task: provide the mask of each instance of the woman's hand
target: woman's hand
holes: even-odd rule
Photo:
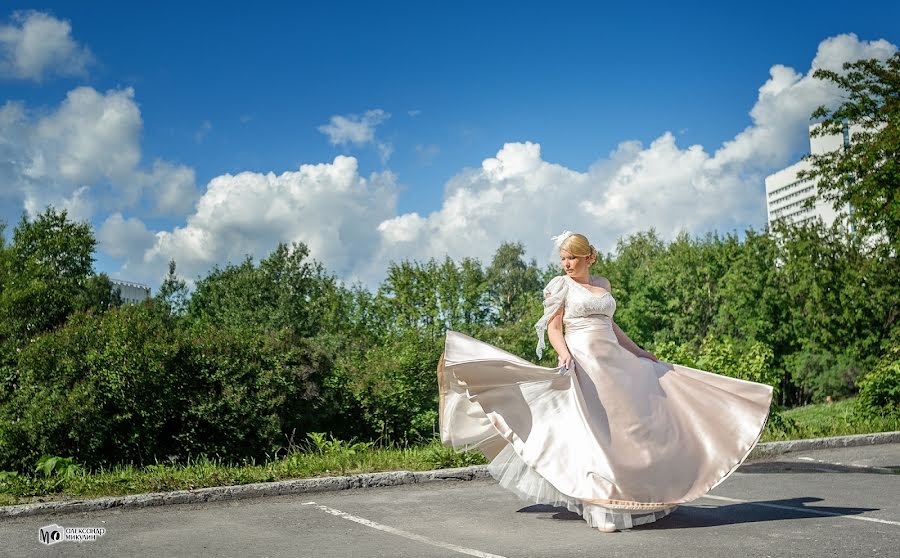
[[[567,370],[574,367],[574,360],[570,353],[567,352],[559,355],[558,360],[558,366],[563,367]]]
[[[654,354],[648,351],[642,349],[636,354],[640,358],[647,358],[655,362],[658,362],[658,357]]]

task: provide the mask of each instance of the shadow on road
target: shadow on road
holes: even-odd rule
[[[745,523],[812,518],[843,515],[857,515],[867,512],[880,510],[877,508],[863,508],[808,506],[807,503],[820,502],[822,498],[804,497],[797,498],[725,505],[716,505],[688,504],[679,506],[672,514],[652,524],[636,527],[637,530],[678,529],[711,527]],[[545,513],[556,512],[550,518],[554,520],[570,520],[585,521],[580,515],[564,508],[538,504],[519,509],[518,513]]]
[[[900,470],[900,466],[881,466],[876,468],[872,467],[834,464],[809,461],[775,461],[769,462],[745,463],[737,470],[741,473],[842,473],[869,474],[897,474]]]

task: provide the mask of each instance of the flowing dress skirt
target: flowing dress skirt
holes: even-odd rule
[[[461,451],[478,448],[491,461],[487,469],[500,484],[528,502],[562,506],[583,516],[591,527],[623,529],[660,519],[681,504],[699,498],[730,475],[746,457],[759,439],[766,421],[773,391],[770,386],[719,375],[688,367],[636,357],[617,343],[608,316],[565,319],[566,342],[576,364],[569,370],[539,366],[463,334],[450,330],[438,369],[440,395],[439,418],[442,443]]]

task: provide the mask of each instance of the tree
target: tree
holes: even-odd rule
[[[843,102],[833,111],[821,105],[812,115],[812,119],[823,118],[821,126],[812,132],[814,136],[841,134],[848,124],[852,125],[854,133],[851,144],[845,149],[807,157],[814,167],[810,170],[799,173],[798,178],[818,180],[818,192],[838,210],[849,204],[852,208],[851,216],[854,222],[870,231],[883,233],[894,248],[900,248],[900,51],[887,60],[869,59],[843,64],[843,73],[822,69],[815,70],[813,77],[835,83],[846,95]]]
[[[108,279],[93,280],[93,254],[96,243],[90,224],[85,222],[79,223],[69,220],[65,209],[59,212],[49,207],[31,221],[24,214],[14,230],[12,242],[4,251],[0,264],[4,269],[0,272],[3,282],[0,292],[0,342],[9,349],[13,346],[19,347],[27,340],[61,326],[73,311],[87,309],[84,305],[96,302],[102,311],[115,299],[103,296],[97,290],[109,285]]]
[[[189,291],[185,280],[179,277],[176,273],[176,263],[173,258],[169,263],[169,267],[168,272],[162,283],[156,296],[156,299],[163,304],[170,314],[180,316],[186,312],[189,299]]]
[[[525,249],[523,243],[510,243],[504,242],[497,250],[486,273],[489,291],[496,308],[498,323],[503,324],[518,320],[525,313],[528,294],[541,290],[540,272],[534,259],[528,264],[523,259]]]
[[[286,328],[302,337],[309,337],[338,328],[347,321],[344,292],[333,277],[326,273],[321,263],[308,259],[309,250],[303,243],[295,242],[290,246],[281,242],[270,255],[256,266],[249,255],[238,265],[228,264],[223,270],[217,266],[204,278],[199,280],[187,306],[186,320],[192,324],[203,323],[258,332]]]

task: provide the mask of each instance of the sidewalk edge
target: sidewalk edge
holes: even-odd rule
[[[193,504],[269,496],[345,490],[357,488],[371,488],[443,481],[465,481],[490,478],[486,464],[466,467],[413,472],[409,471],[394,471],[335,477],[324,477],[174,491],[98,498],[94,499],[36,503],[0,507],[0,519],[41,515],[98,511],[114,508],[130,509],[177,504]],[[746,461],[800,451],[894,443],[900,443],[900,431],[880,433],[789,441],[760,443],[751,452]]]

